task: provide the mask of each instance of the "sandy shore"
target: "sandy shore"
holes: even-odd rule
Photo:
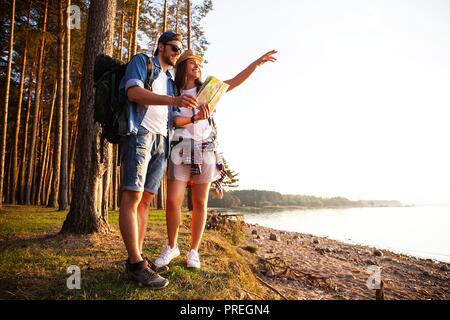
[[[368,267],[379,268],[384,288],[384,299],[388,300],[409,299],[418,299],[422,300],[435,299],[450,299],[450,264],[421,259],[364,246],[347,244],[333,240],[300,233],[279,231],[253,224],[246,224],[246,245],[257,248],[256,253],[259,257],[260,263],[256,271],[262,281],[288,299],[375,299],[376,290],[367,288],[368,277],[374,277],[376,273],[368,271]],[[375,277],[374,284],[379,284]]]

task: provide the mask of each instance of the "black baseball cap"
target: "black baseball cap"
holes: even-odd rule
[[[159,38],[158,41],[158,45],[161,43],[167,43],[171,41],[178,41],[182,42],[183,38],[181,34],[178,34],[171,31],[166,31],[168,32],[164,32]],[[158,48],[157,48],[154,53],[154,57],[158,55]]]

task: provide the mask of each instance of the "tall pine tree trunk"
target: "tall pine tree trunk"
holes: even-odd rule
[[[135,8],[133,24],[132,38],[131,53],[131,57],[135,55],[137,51],[137,39],[139,23],[140,9],[140,1],[142,0],[134,0],[136,1]]]
[[[175,33],[179,33],[179,18],[180,4],[180,0],[177,0],[176,6],[175,21]]]
[[[47,24],[48,10],[48,0],[46,0],[45,5],[43,21],[41,42],[40,47],[39,60],[38,67],[36,88],[35,97],[35,104],[33,114],[33,119],[31,136],[30,147],[30,153],[28,159],[27,181],[25,189],[25,204],[31,204],[31,192],[33,180],[34,172],[34,164],[35,152],[37,136],[38,120],[40,108],[41,99],[42,91],[43,65],[44,54],[45,40],[45,36]]]
[[[186,0],[187,19],[187,37],[188,49],[192,49],[191,44],[191,38],[192,40],[191,33],[191,0]]]
[[[11,186],[10,193],[11,196],[9,200],[12,204],[17,204],[17,191],[18,169],[18,145],[19,135],[21,120],[21,116],[23,97],[25,77],[27,61],[28,37],[28,31],[26,34],[26,39],[24,47],[22,54],[21,73],[19,89],[19,94],[17,110],[17,114],[15,124],[15,130],[13,140],[11,177],[10,186]],[[30,19],[31,7],[31,0],[30,0],[27,20],[29,24]]]
[[[52,101],[48,126],[47,134],[45,139],[45,143],[43,159],[42,163],[38,189],[38,198],[41,204],[47,205],[46,201],[46,197],[43,195],[45,187],[44,184],[48,161],[48,156],[50,152],[50,137],[53,119],[54,110],[55,106],[57,91],[57,80],[55,80],[53,93],[52,97]]]
[[[33,168],[34,166],[33,173],[34,171],[31,193],[32,198],[31,199],[31,204],[36,205],[37,203],[37,194],[38,178],[40,173],[38,172],[39,168],[39,162],[41,157],[42,143],[42,131],[43,123],[42,116],[43,118],[42,112],[43,114],[42,108],[39,113],[37,131],[36,143],[35,158],[33,158]]]
[[[123,46],[124,32],[125,20],[126,14],[125,5],[125,1],[123,1],[122,6],[121,23],[120,25],[119,36],[118,46],[119,52],[118,58],[121,62],[123,59]]]
[[[3,188],[5,168],[6,143],[7,135],[8,116],[10,83],[10,79],[11,73],[13,47],[14,35],[15,13],[15,0],[12,1],[11,20],[9,47],[8,60],[6,80],[5,99],[4,103],[3,118],[3,127],[1,140],[0,173],[0,207],[2,206],[3,200]]]
[[[70,73],[70,33],[71,29],[69,24],[70,22],[68,10],[66,9],[64,14],[65,44],[64,75],[63,105],[62,137],[61,160],[60,188],[59,207],[60,211],[66,210],[68,206],[68,173],[69,165],[68,167],[69,147],[69,107]],[[67,9],[71,4],[71,0],[67,0]]]
[[[25,177],[27,169],[28,160],[28,128],[29,120],[31,112],[32,98],[33,95],[34,79],[37,56],[37,48],[35,54],[31,68],[28,82],[27,105],[27,111],[25,119],[23,138],[23,145],[22,149],[23,151],[21,164],[20,183],[20,203],[25,205],[26,199],[25,201],[26,195],[26,184]]]
[[[168,10],[168,0],[165,0],[164,2],[163,25],[163,32],[166,32],[167,30],[167,26]]]
[[[57,60],[58,58],[57,71],[57,94],[55,120],[56,118],[54,148],[53,171],[52,192],[48,206],[56,208],[58,207],[59,194],[60,178],[61,162],[62,140],[63,119],[64,87],[64,11],[63,0],[59,0],[59,24],[58,47],[58,53]]]
[[[77,125],[78,111],[80,103],[81,95],[81,81],[79,81],[79,85],[76,87],[78,88],[77,93],[77,98],[74,105],[75,106],[75,110],[74,114],[75,114],[73,121],[72,130],[71,144],[70,148],[69,173],[69,200],[70,204],[72,202],[74,175],[74,167],[76,144],[76,140],[78,129]]]
[[[78,131],[76,148],[75,177],[73,197],[69,212],[63,225],[61,232],[66,233],[86,234],[98,232],[109,232],[107,207],[101,206],[102,201],[100,192],[105,188],[99,188],[108,163],[100,162],[109,159],[100,153],[108,153],[108,149],[101,146],[100,127],[92,121],[93,109],[93,69],[96,56],[100,54],[113,55],[113,43],[116,0],[91,1],[89,12],[83,64],[83,75],[81,101],[78,116]]]

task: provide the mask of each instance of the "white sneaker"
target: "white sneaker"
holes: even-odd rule
[[[200,269],[201,266],[198,252],[197,251],[192,249],[188,254],[187,257],[187,267],[190,268]]]
[[[170,245],[166,245],[166,246],[162,254],[156,259],[155,264],[157,267],[161,267],[166,266],[171,262],[171,260],[179,256],[180,252],[178,246],[174,247],[176,248],[171,248]]]

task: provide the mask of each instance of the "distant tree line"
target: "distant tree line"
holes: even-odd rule
[[[320,197],[304,195],[284,195],[280,193],[272,191],[250,190],[236,190],[234,191],[225,192],[223,199],[219,200],[213,195],[210,196],[209,203],[209,207],[225,208],[248,207],[254,207],[258,208],[282,206],[291,206],[312,208],[349,207],[376,207],[403,206],[399,201],[379,200],[374,200],[368,201],[364,200],[354,201],[341,197],[324,198]]]

